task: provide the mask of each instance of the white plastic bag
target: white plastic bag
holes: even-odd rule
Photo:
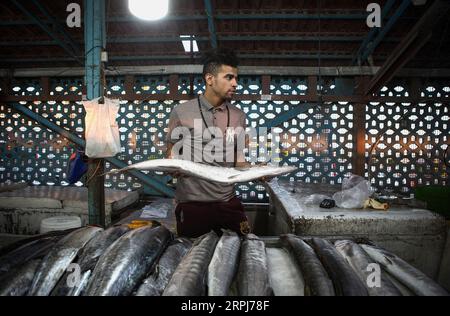
[[[332,197],[335,201],[337,206],[343,208],[363,208],[364,203],[370,196],[372,194],[371,189],[369,182],[362,177],[357,175],[352,174],[349,178],[344,178],[342,185],[342,191],[336,192]]]
[[[172,200],[170,199],[159,199],[146,206],[142,209],[142,213],[140,217],[141,218],[167,218],[168,214],[173,208]]]
[[[85,131],[86,145],[85,154],[91,158],[97,158],[112,157],[121,151],[120,137],[118,125],[116,121],[116,117],[119,109],[119,100],[104,98],[104,104],[99,104],[98,102],[99,98],[82,102],[86,112],[85,123],[86,133]]]

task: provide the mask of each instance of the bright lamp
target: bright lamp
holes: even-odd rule
[[[141,19],[148,20],[157,20],[162,18],[167,15],[168,11],[168,0],[129,0],[128,5],[129,3],[129,9],[132,14]]]

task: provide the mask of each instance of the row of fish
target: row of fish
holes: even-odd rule
[[[176,238],[163,226],[155,227],[145,226],[133,230],[123,225],[109,228],[87,227],[71,231],[64,235],[47,235],[24,244],[0,256],[0,295],[18,296],[23,295],[111,296],[124,295],[151,296],[263,296],[276,295],[299,296],[352,296],[449,295],[444,289],[424,274],[393,254],[372,245],[358,244],[349,240],[340,240],[333,243],[321,238],[304,239],[291,234],[280,236],[280,247],[267,247],[264,241],[252,233],[240,238],[235,232],[225,231],[220,237],[213,231],[192,241],[184,238]],[[369,267],[375,263],[380,267],[373,275]]]

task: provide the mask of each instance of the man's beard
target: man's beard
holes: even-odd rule
[[[224,95],[223,99],[226,101],[231,101],[233,97],[233,95],[229,96],[228,93]]]

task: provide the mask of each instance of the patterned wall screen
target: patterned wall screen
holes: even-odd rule
[[[353,104],[346,102],[325,103],[320,106],[297,101],[240,101],[234,103],[247,114],[247,127],[265,126],[284,113],[297,113],[265,134],[251,140],[247,158],[267,163],[267,153],[276,154],[280,163],[299,166],[298,172],[285,177],[293,181],[340,184],[343,178],[352,172],[352,158],[354,150],[353,127]],[[425,184],[448,184],[448,171],[442,161],[442,156],[449,141],[449,113],[448,104],[430,102],[415,104],[391,103],[369,103],[366,108],[366,175],[376,187],[387,187],[407,194],[414,186]],[[66,185],[67,167],[68,160],[75,147],[72,143],[5,105],[0,105],[0,182],[24,180],[35,185]],[[180,101],[133,101],[122,100],[118,119],[123,152],[115,157],[129,164],[149,159],[163,158],[165,150],[164,138],[170,113]],[[84,110],[80,102],[53,102],[23,102],[28,108],[82,138]],[[306,78],[271,76],[270,93],[274,95],[306,95],[309,88]],[[134,94],[169,94],[169,76],[135,76]],[[83,80],[79,78],[56,78],[49,81],[51,95],[81,95]],[[236,189],[245,202],[268,202],[264,187],[258,183],[239,184]],[[105,177],[105,187],[127,190],[134,190],[142,187],[140,181],[126,173]],[[24,79],[13,83],[11,94],[22,96],[37,96],[42,92],[39,79]],[[262,93],[260,76],[240,76],[238,91],[242,94],[257,95]],[[179,75],[178,88],[180,93],[189,95],[192,79],[195,94],[202,93],[205,87],[200,76]],[[421,94],[425,97],[448,97],[450,92],[449,85],[441,82],[423,83]],[[125,77],[116,76],[107,78],[108,95],[119,98],[124,93]],[[394,96],[408,96],[408,87],[403,83],[396,83],[391,86],[383,88],[379,95]],[[322,87],[325,94],[332,94],[335,86],[332,78],[327,78]],[[158,173],[151,175],[166,183],[169,178]],[[106,162],[106,171],[115,167]],[[272,152],[271,148],[277,144],[279,149]],[[85,185],[78,181],[77,186]]]
[[[371,102],[366,106],[366,176],[374,186],[383,190],[388,194],[392,192],[411,193],[416,186],[431,185],[448,185],[449,169],[444,163],[446,150],[450,143],[450,123],[449,118],[450,114],[448,102],[438,103],[430,99],[428,102],[414,103],[387,103]],[[421,86],[420,96],[424,98],[442,97],[449,98],[450,94],[450,84],[441,82],[424,82]],[[411,92],[405,82],[398,81],[383,87],[379,93],[380,96],[409,96]]]

